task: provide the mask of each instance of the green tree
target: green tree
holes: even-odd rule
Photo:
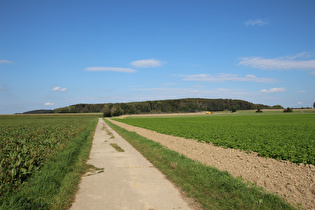
[[[108,105],[104,105],[104,106],[101,111],[103,113],[103,117],[111,117],[112,115],[111,116],[111,111]]]
[[[271,107],[274,109],[283,109],[285,108],[280,105],[275,105]]]
[[[232,114],[233,113],[237,111],[237,109],[234,105],[231,110]]]
[[[288,107],[287,108],[286,110],[285,108],[283,112],[293,112],[293,109]]]

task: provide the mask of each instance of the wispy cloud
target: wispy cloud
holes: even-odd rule
[[[207,74],[187,75],[180,75],[178,76],[183,77],[183,80],[186,81],[193,81],[212,82],[219,82],[230,81],[249,82],[254,82],[271,83],[276,81],[275,79],[271,78],[259,78],[254,75],[238,76],[240,75],[233,74],[219,73],[221,74],[213,75]]]
[[[51,106],[55,104],[56,103],[47,102],[43,104],[46,106]]]
[[[270,89],[266,90],[268,89],[264,89],[258,92],[265,93],[270,93],[281,92],[285,92],[286,90],[286,88],[272,88]]]
[[[236,65],[246,66],[267,70],[288,70],[293,69],[302,70],[315,70],[315,59],[310,60],[306,60],[304,59],[314,56],[309,53],[304,52],[294,56],[288,56],[268,59],[260,57],[244,57],[240,58],[241,61]],[[315,76],[315,71],[311,74]]]
[[[67,88],[62,88],[58,86],[56,87],[55,87],[51,90],[56,91],[58,91],[63,92],[67,90]]]
[[[111,71],[116,72],[131,73],[137,72],[136,70],[128,68],[112,67],[88,67],[84,70],[89,71]]]
[[[245,26],[262,26],[268,24],[269,21],[265,19],[252,19],[248,20],[244,22]]]
[[[143,60],[137,60],[130,63],[133,66],[139,68],[144,68],[155,67],[162,66],[162,61],[154,59],[147,59]]]
[[[13,64],[14,62],[7,60],[0,60],[0,64]]]

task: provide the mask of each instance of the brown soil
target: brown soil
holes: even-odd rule
[[[248,154],[242,151],[231,149],[226,149],[212,145],[211,143],[202,143],[195,140],[161,134],[156,132],[141,128],[132,126],[126,124],[111,120],[111,122],[129,131],[135,132],[149,139],[160,143],[170,149],[179,152],[187,157],[217,168],[223,171],[228,171],[233,177],[241,177],[248,181],[253,182],[269,191],[284,197],[287,201],[293,205],[301,204],[306,209],[315,209],[315,166],[313,165],[296,164],[286,161],[280,161],[268,158],[260,157],[254,153]]]

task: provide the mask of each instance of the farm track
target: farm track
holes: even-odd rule
[[[223,171],[228,171],[233,177],[241,177],[248,181],[253,182],[269,191],[285,198],[290,203],[294,205],[299,203],[306,209],[315,209],[315,166],[313,165],[295,164],[288,161],[280,161],[268,158],[260,157],[254,153],[248,154],[242,151],[231,149],[226,149],[214,146],[210,143],[202,143],[195,140],[178,137],[162,134],[149,130],[129,125],[108,119],[113,123],[129,131],[135,132],[149,139],[160,143],[168,148],[186,156],[187,157],[217,168]]]

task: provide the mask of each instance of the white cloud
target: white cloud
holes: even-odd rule
[[[178,76],[185,78],[182,80],[189,81],[193,81],[212,82],[218,82],[231,81],[250,82],[255,82],[270,83],[275,82],[275,79],[271,78],[258,78],[254,75],[252,75],[240,76],[235,74],[231,74],[219,73],[221,74],[213,75],[207,74],[187,75],[180,75]]]
[[[236,65],[249,66],[255,68],[257,68],[267,70],[288,70],[293,69],[304,70],[315,70],[315,59],[309,60],[300,60],[313,56],[306,52],[305,52],[298,54],[299,55],[288,57],[290,56],[281,57],[277,58],[267,59],[260,57],[244,57],[240,58],[241,61]],[[315,71],[311,74],[315,76]],[[298,61],[297,58],[302,58]]]
[[[281,92],[285,92],[286,90],[286,88],[272,88],[268,90],[266,89],[264,89],[258,92],[264,93],[268,93]]]
[[[160,60],[152,59],[147,59],[143,60],[140,60],[134,61],[130,63],[131,65],[138,68],[142,68],[157,67],[162,65],[162,62]]]
[[[56,103],[54,103],[47,102],[43,104],[46,106],[51,106],[55,104]]]
[[[304,103],[301,102],[296,103],[300,105]]]
[[[117,72],[132,73],[136,72],[136,70],[128,68],[112,67],[88,67],[84,70],[89,71],[110,71]]]
[[[6,90],[6,88],[5,88],[1,86],[0,85],[0,90]]]
[[[0,65],[1,63],[8,64],[13,64],[13,62],[8,60],[0,60]]]
[[[67,88],[62,88],[58,86],[56,87],[55,87],[51,90],[56,91],[58,91],[63,92],[67,90]]]
[[[248,19],[245,23],[244,21],[245,26],[257,26],[255,25],[262,26],[268,24],[269,21],[268,20],[258,19],[253,19],[249,20]]]
[[[297,92],[299,93],[306,93],[306,91],[304,90],[300,91]]]
[[[315,71],[312,71],[311,74],[313,76],[315,76]]]

